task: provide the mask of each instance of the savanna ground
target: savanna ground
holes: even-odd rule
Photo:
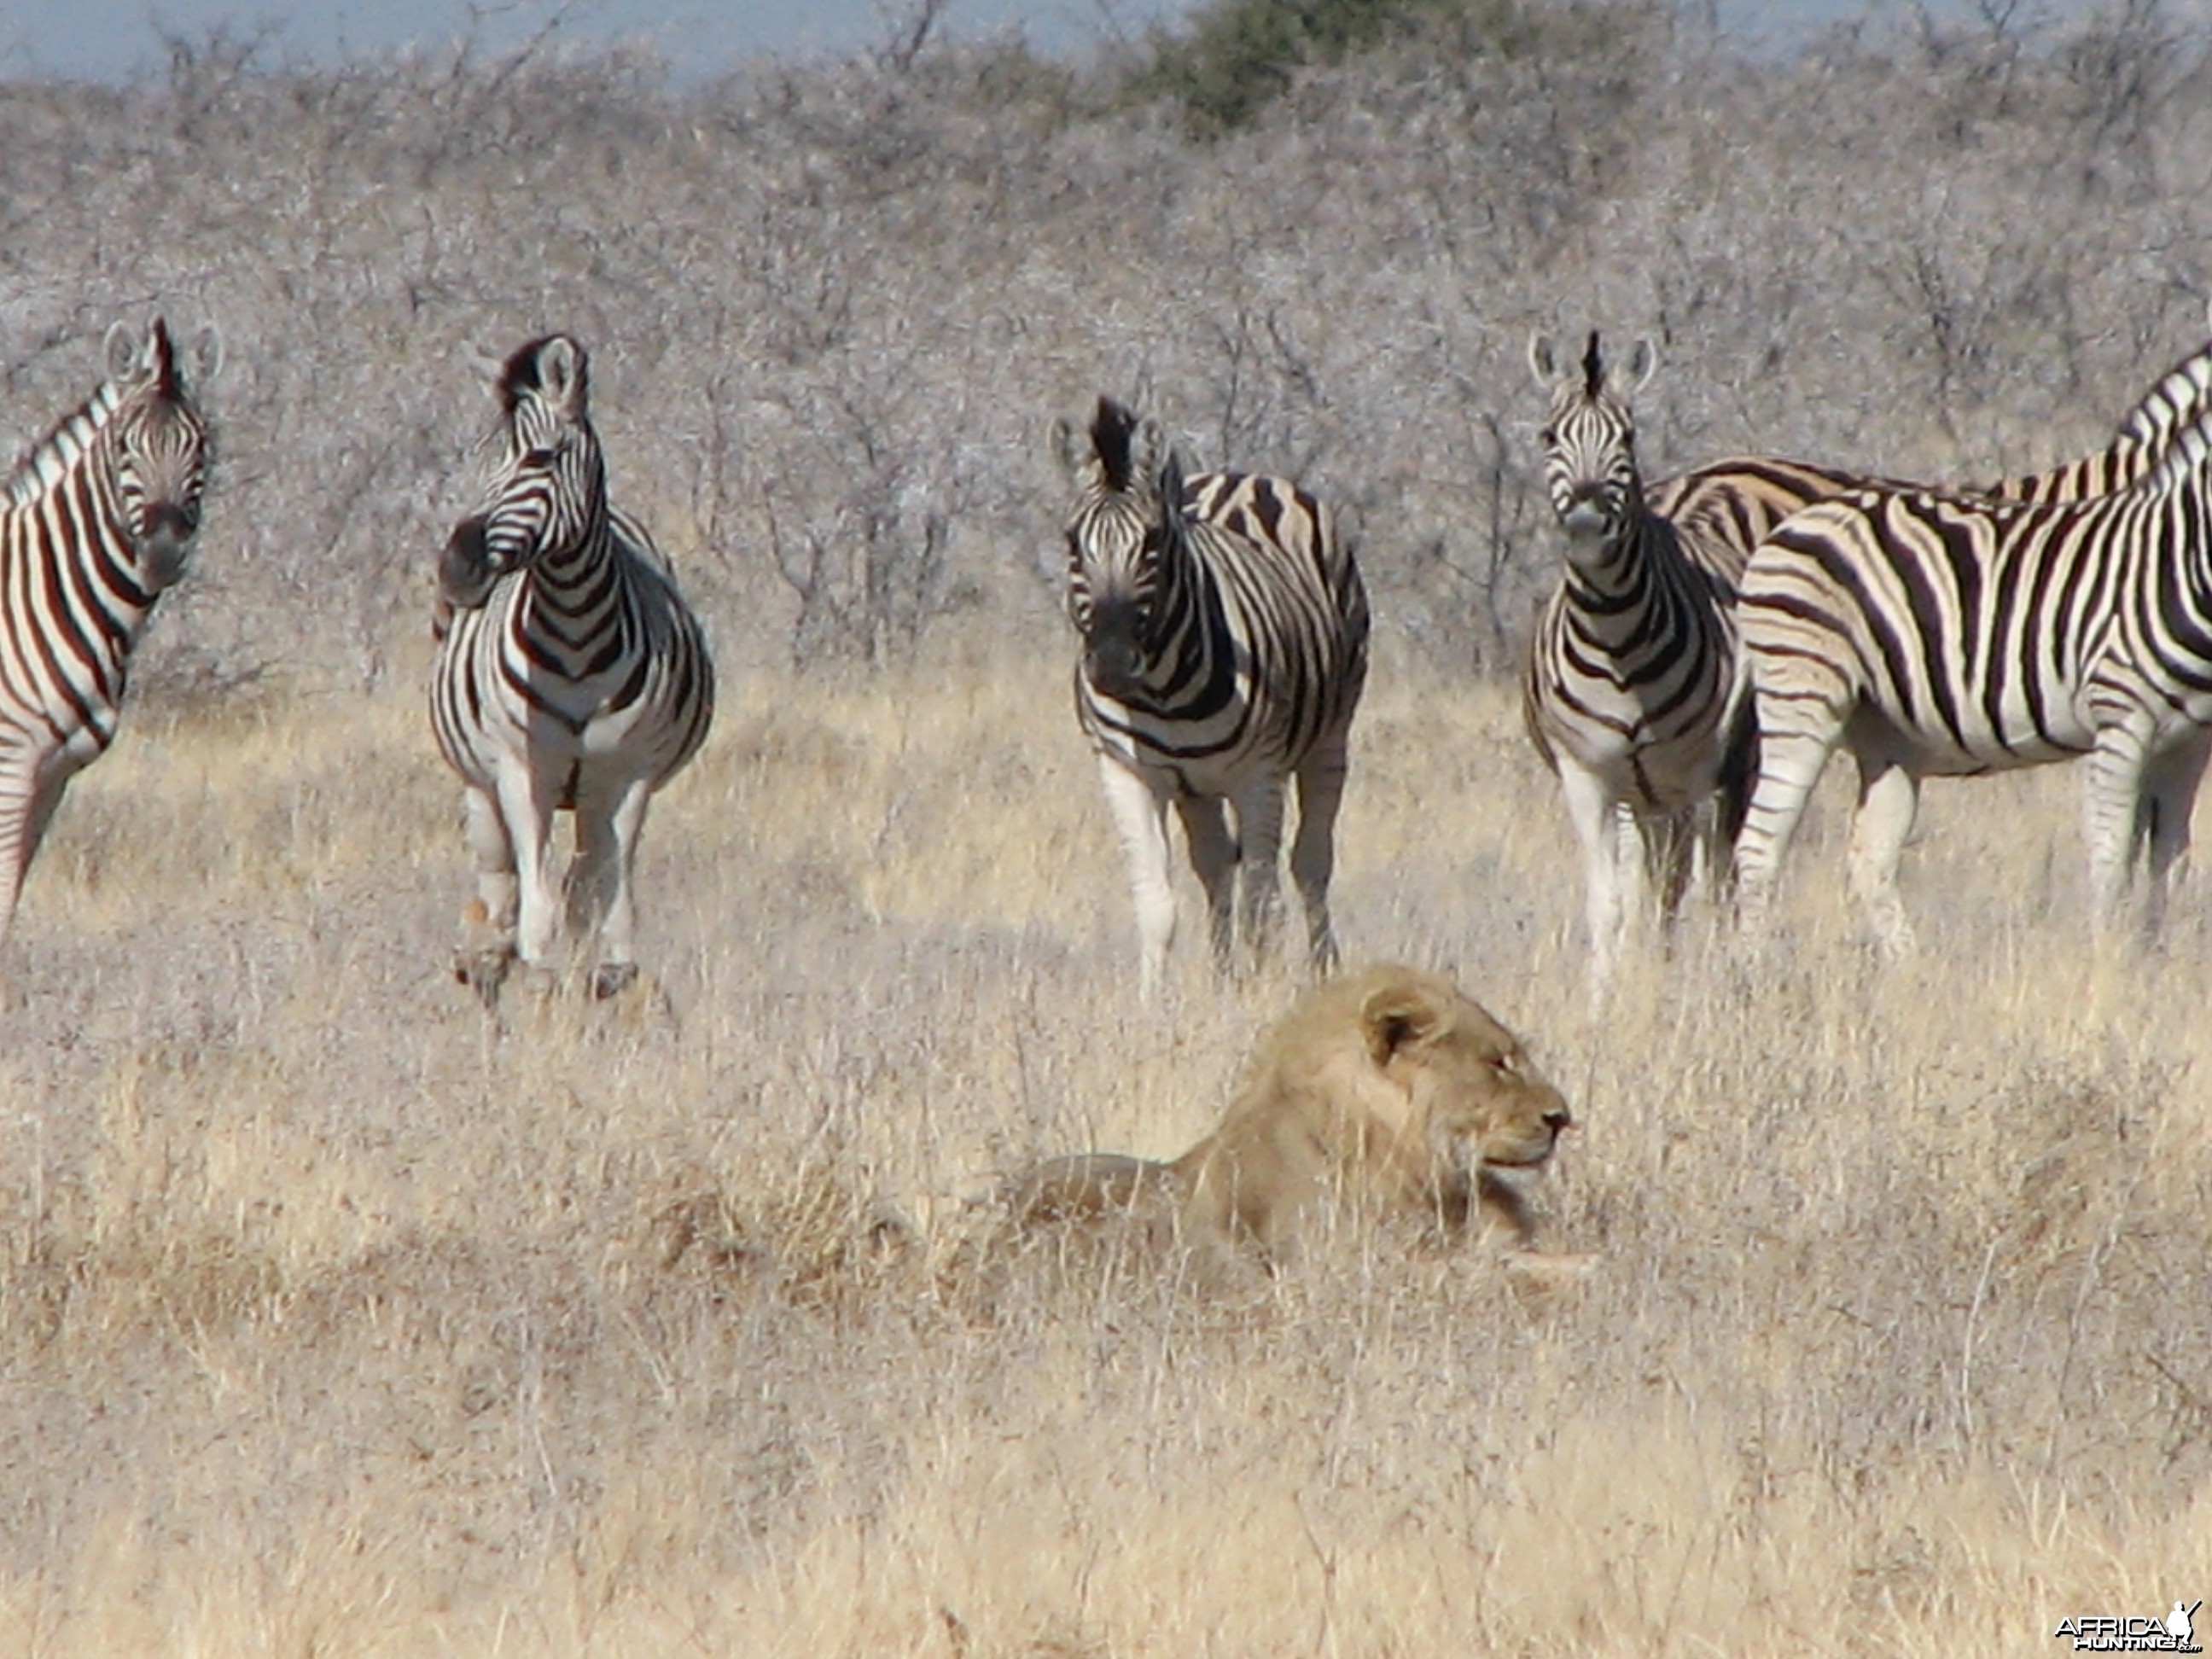
[[[1139,1273],[1068,1285],[1040,1271],[964,1296],[953,1258],[999,1169],[1089,1145],[1170,1153],[1211,1123],[1254,1029],[1295,993],[1287,977],[1221,988],[1191,958],[1161,1006],[1132,1005],[1126,896],[1055,656],[1012,665],[988,638],[951,635],[911,670],[740,683],[703,757],[658,808],[644,860],[645,937],[665,1004],[515,1006],[496,1024],[447,974],[467,882],[454,799],[411,692],[298,697],[274,687],[212,711],[147,716],[70,799],[17,933],[24,1006],[0,1018],[0,1632],[19,1651],[1094,1654],[2042,1650],[2066,1613],[2160,1611],[2212,1580],[2212,1298],[2204,1246],[2212,1105],[2200,1064],[2209,927],[2193,892],[2163,953],[2131,963],[2087,953],[2069,775],[1938,787],[1908,885],[1926,948],[1886,969],[1854,941],[1839,890],[1838,791],[1802,847],[1786,945],[1755,979],[1700,928],[1631,971],[1603,1022],[1583,1012],[1570,837],[1501,690],[1443,678],[1385,649],[1358,744],[1340,892],[1347,952],[1443,966],[1527,1033],[1580,1114],[1549,1188],[1549,1243],[1605,1258],[1579,1290],[1532,1300],[1480,1255],[1329,1253],[1281,1279],[1264,1304],[1219,1312]]]
[[[2115,0],[2039,27],[2007,9],[1867,21],[1756,61],[1660,0],[1348,5],[1381,33],[1255,64],[1231,38],[1268,0],[1237,0],[1215,44],[1134,47],[1083,66],[904,31],[876,53],[690,82],[635,54],[453,51],[319,67],[271,61],[250,36],[173,42],[169,73],[118,88],[0,81],[0,420],[26,437],[86,392],[113,319],[222,329],[216,477],[192,580],[163,601],[118,744],[66,800],[8,947],[21,1004],[0,1014],[0,1642],[26,1653],[559,1651],[974,1656],[2048,1651],[2063,1616],[2154,1613],[2212,1590],[2212,1089],[2203,1064],[2212,927],[2201,880],[2145,960],[2089,951],[2071,775],[1936,785],[1906,882],[1922,952],[1884,966],[1856,944],[1843,904],[1835,783],[1794,860],[1781,945],[1748,969],[1697,924],[1593,1018],[1580,992],[1577,860],[1504,684],[1557,549],[1536,477],[1528,331],[1655,337],[1665,366],[1637,410],[1654,474],[1753,448],[1926,477],[1988,477],[2081,453],[2203,332],[2212,217],[2202,19],[2164,0]],[[1161,414],[1194,462],[1295,472],[1360,523],[1379,647],[1340,842],[1346,952],[1444,968],[1524,1033],[1580,1115],[1548,1188],[1550,1243],[1603,1261],[1573,1294],[1530,1299],[1478,1255],[1324,1253],[1252,1305],[1213,1308],[1138,1271],[962,1285],[969,1201],[1028,1157],[1093,1146],[1170,1154],[1206,1129],[1291,978],[1218,987],[1191,949],[1158,1006],[1132,1004],[1129,901],[1068,696],[1054,580],[1064,485],[1039,459],[1045,424],[1106,390]],[[613,1010],[516,1003],[501,1027],[448,977],[469,882],[455,798],[422,710],[428,556],[471,498],[467,452],[492,412],[475,363],[556,326],[585,338],[617,499],[654,525],[714,635],[725,693],[716,733],[647,826],[641,950],[664,995]]]

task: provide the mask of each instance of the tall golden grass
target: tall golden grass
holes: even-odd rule
[[[1700,919],[1638,958],[1602,1012],[1583,1000],[1571,838],[1503,689],[1449,680],[1384,651],[1357,736],[1338,899],[1347,953],[1443,966],[1528,1036],[1579,1114],[1547,1195],[1549,1242],[1604,1259],[1573,1294],[1531,1299],[1474,1255],[1323,1257],[1279,1279],[1264,1305],[1218,1310],[1145,1278],[1014,1280],[983,1307],[945,1268],[1000,1169],[1089,1145],[1171,1152],[1209,1124],[1254,1030],[1295,992],[1288,976],[1221,986],[1202,963],[1194,894],[1168,996],[1140,1008],[1119,855],[1066,698],[1064,651],[970,636],[893,674],[728,673],[717,733],[648,823],[641,881],[650,994],[610,1008],[514,998],[494,1021],[448,975],[469,884],[455,799],[416,698],[272,688],[219,710],[142,710],[66,802],[10,945],[21,1006],[0,1016],[0,1643],[25,1654],[549,1652],[988,1656],[2050,1651],[2062,1616],[2158,1611],[2212,1589],[2212,1090],[2204,1071],[2209,937],[2200,888],[2141,960],[2088,948],[2071,772],[1937,786],[1906,882],[1923,951],[1885,965],[1858,944],[1843,900],[1834,790],[1797,848],[1779,941],[1751,959]]]

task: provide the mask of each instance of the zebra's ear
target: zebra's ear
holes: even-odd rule
[[[568,336],[558,334],[547,340],[538,354],[537,367],[539,386],[546,400],[568,416],[579,417],[584,413],[587,397],[587,359],[582,346]]]
[[[1060,471],[1071,479],[1074,478],[1082,466],[1092,458],[1088,437],[1079,437],[1075,424],[1063,416],[1055,416],[1050,423],[1048,436],[1048,452]]]
[[[130,325],[118,320],[107,330],[104,343],[105,373],[107,380],[119,381],[131,378],[140,370],[141,343]]]
[[[1562,376],[1558,362],[1556,344],[1548,335],[1540,331],[1532,335],[1527,349],[1527,361],[1539,386],[1548,392]]]
[[[1620,379],[1622,383],[1615,387],[1620,396],[1631,398],[1652,379],[1659,366],[1656,345],[1647,337],[1638,337],[1632,346]]]
[[[1164,517],[1180,512],[1185,498],[1185,466],[1181,453],[1170,448],[1159,464],[1156,474],[1161,514]]]
[[[220,331],[211,323],[204,326],[193,338],[189,353],[191,385],[200,386],[215,379],[222,368],[224,359],[224,344]]]
[[[1133,480],[1163,477],[1170,466],[1175,470],[1179,484],[1181,474],[1181,460],[1171,453],[1160,422],[1149,415],[1139,421],[1131,438],[1128,475]],[[1180,500],[1180,488],[1169,499]]]

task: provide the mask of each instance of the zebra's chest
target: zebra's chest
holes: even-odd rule
[[[1136,769],[1173,773],[1179,793],[1224,793],[1256,763],[1285,764],[1290,744],[1283,709],[1250,696],[1248,685],[1239,683],[1237,695],[1191,700],[1186,707],[1125,702],[1088,693],[1079,684],[1077,714],[1095,747]]]
[[[580,737],[607,737],[635,714],[634,707],[623,698],[624,678],[607,671],[573,675],[541,665],[533,665],[527,680],[525,700],[534,713],[577,732]]]

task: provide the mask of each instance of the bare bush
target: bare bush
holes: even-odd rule
[[[1999,6],[1964,24],[1854,25],[1784,60],[1753,62],[1655,0],[1627,0],[1522,31],[1511,8],[1382,7],[1393,25],[1295,60],[1273,97],[1212,140],[1185,137],[1172,104],[1131,99],[1130,52],[1088,69],[1042,60],[1015,40],[946,45],[933,3],[889,19],[882,50],[839,64],[763,64],[703,87],[631,52],[460,46],[320,67],[279,60],[250,32],[172,41],[167,70],[128,86],[0,85],[0,218],[9,232],[0,384],[27,434],[80,387],[106,321],[157,306],[219,322],[236,349],[216,411],[223,459],[200,576],[149,647],[194,653],[198,684],[271,669],[368,683],[417,653],[424,561],[461,496],[483,412],[471,362],[550,327],[577,331],[601,362],[617,488],[677,556],[725,651],[738,659],[900,656],[949,611],[981,606],[1047,641],[1057,503],[1032,461],[1042,423],[1103,390],[1142,392],[1208,465],[1294,471],[1355,514],[1383,621],[1453,664],[1504,666],[1553,568],[1517,352],[1531,325],[1650,331],[1671,364],[1644,416],[1654,474],[1754,447],[1912,474],[1986,477],[2082,451],[2197,331],[2206,286],[2197,173],[2209,115],[2185,95],[2206,49],[2160,0],[2125,0],[2061,28],[2033,28]]]

